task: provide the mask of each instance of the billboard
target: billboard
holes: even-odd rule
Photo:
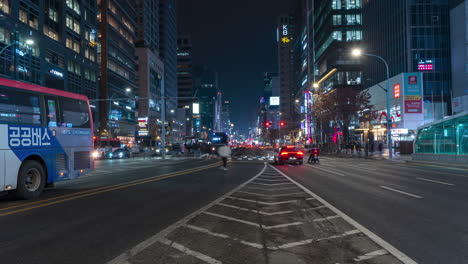
[[[193,114],[200,114],[200,107],[199,103],[193,103],[193,109],[192,107],[193,111]]]
[[[279,106],[280,104],[280,97],[274,96],[276,97],[270,97],[270,104],[268,105],[273,106]]]
[[[405,110],[405,114],[409,114],[422,113],[422,85],[421,74],[415,73],[405,73],[404,76],[405,83],[404,100]]]

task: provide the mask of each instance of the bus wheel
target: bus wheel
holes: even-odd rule
[[[19,171],[17,187],[13,194],[20,199],[33,199],[38,197],[42,192],[44,188],[46,179],[44,167],[38,162],[33,160],[26,160],[22,165]]]

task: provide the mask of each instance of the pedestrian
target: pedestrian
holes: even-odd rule
[[[381,141],[378,145],[378,149],[380,154],[382,155],[383,149],[383,145]]]
[[[222,168],[223,170],[227,170],[227,160],[231,155],[231,150],[229,146],[227,145],[223,145],[218,148],[218,154],[221,158],[223,162],[223,166]]]

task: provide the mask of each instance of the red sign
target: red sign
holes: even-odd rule
[[[399,84],[395,84],[393,88],[394,88],[394,98],[399,98],[401,94],[400,91],[401,85]]]
[[[418,84],[418,80],[417,76],[413,76],[415,75],[411,76],[408,76],[408,84],[412,85],[416,85]]]
[[[411,114],[412,113],[422,113],[422,100],[420,97],[419,99],[415,98],[410,98],[412,99],[405,99],[405,113]]]

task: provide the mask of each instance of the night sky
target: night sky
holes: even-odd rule
[[[287,0],[239,0],[235,1],[221,0],[179,0],[179,33],[191,33],[192,39],[194,65],[205,65],[214,70],[218,71],[220,87],[223,92],[223,100],[230,100],[232,107],[232,121],[241,132],[246,133],[249,126],[251,126],[263,86],[263,72],[277,72],[276,19],[281,13],[288,13],[293,1]]]

